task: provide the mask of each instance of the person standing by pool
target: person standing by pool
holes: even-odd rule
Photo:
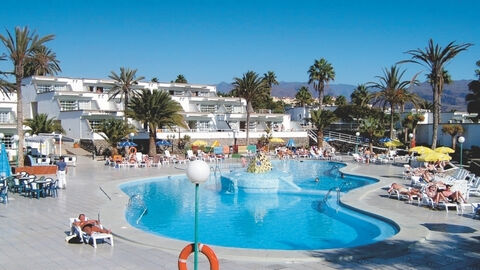
[[[63,157],[60,157],[60,160],[56,163],[57,167],[57,176],[59,183],[59,188],[65,189],[66,187],[66,181],[67,165]]]

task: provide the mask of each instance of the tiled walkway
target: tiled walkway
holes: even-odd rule
[[[177,269],[177,257],[180,250],[175,246],[182,246],[155,236],[148,236],[151,245],[133,243],[124,239],[132,229],[125,226],[122,215],[112,217],[112,213],[123,210],[124,205],[118,205],[116,211],[105,210],[122,196],[115,184],[129,179],[144,178],[182,173],[183,171],[173,167],[161,168],[116,169],[105,167],[101,161],[93,161],[84,157],[79,157],[78,167],[68,169],[68,189],[59,191],[59,198],[30,199],[16,194],[11,194],[10,203],[6,205],[0,204],[0,269],[146,269]],[[377,184],[353,191],[342,198],[343,202],[387,217],[400,224],[401,230],[396,237],[385,242],[365,248],[337,250],[328,253],[322,252],[305,252],[298,261],[292,255],[284,258],[267,257],[266,253],[245,250],[238,259],[227,250],[215,249],[219,257],[221,269],[405,269],[480,269],[480,220],[474,220],[468,216],[457,216],[453,210],[448,215],[443,211],[435,211],[385,197],[386,192],[381,188],[395,181],[401,181],[401,167],[386,165],[367,165],[351,164],[346,171],[358,174],[377,176],[381,181]],[[67,244],[64,240],[68,227],[68,218],[76,216],[80,213],[96,218],[100,212],[101,221],[117,234],[114,248],[107,244],[99,244],[96,250],[91,245],[78,244]],[[337,261],[359,254],[372,254],[374,258]],[[200,255],[201,261],[200,269],[208,269],[208,262]],[[100,187],[113,199],[109,200]],[[385,252],[389,250],[396,250],[392,253]]]

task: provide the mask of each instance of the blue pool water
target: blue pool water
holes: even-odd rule
[[[274,169],[269,174],[273,177],[281,178],[278,192],[265,194],[247,193],[241,191],[233,192],[221,184],[225,181],[212,177],[207,183],[200,185],[199,224],[199,241],[206,244],[219,246],[258,249],[297,250],[311,250],[359,246],[379,241],[395,235],[398,231],[396,226],[386,221],[351,209],[338,204],[336,188],[340,187],[342,192],[375,182],[373,179],[347,175],[342,176],[338,168],[345,166],[339,163],[320,161],[279,161],[273,163]],[[121,189],[131,197],[126,217],[131,225],[148,232],[165,237],[190,241],[194,239],[194,186],[185,175],[131,182],[121,185]],[[241,174],[246,174],[245,169],[238,169],[222,175],[223,180],[237,177]],[[147,211],[142,217],[145,207]]]

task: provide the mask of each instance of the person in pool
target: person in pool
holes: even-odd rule
[[[82,231],[83,231],[89,235],[90,235],[95,232],[106,233],[111,233],[111,230],[106,229],[101,226],[99,221],[97,220],[91,219],[87,220],[84,214],[80,214],[78,218],[79,220],[73,223],[76,225],[80,227]]]

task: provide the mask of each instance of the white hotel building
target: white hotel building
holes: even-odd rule
[[[76,140],[103,140],[95,129],[102,120],[110,118],[123,119],[123,102],[118,99],[109,100],[109,91],[113,85],[113,80],[58,77],[35,76],[26,78],[22,82],[22,87],[24,119],[31,118],[35,115],[43,113],[60,121],[68,136]],[[233,144],[235,139],[244,139],[246,135],[246,100],[233,97],[217,97],[216,87],[211,85],[168,83],[140,82],[135,88],[156,91],[168,91],[173,99],[181,104],[188,129],[181,128],[174,130],[157,130],[157,138],[161,139],[182,137],[188,134],[192,139],[219,140],[226,144]],[[250,136],[252,144],[264,134],[268,124],[274,127],[273,137],[295,138],[301,141],[307,141],[307,132],[300,127],[298,123],[290,121],[290,114],[275,114],[268,111],[262,111],[251,114]],[[16,102],[11,96],[11,101],[4,98],[0,106],[0,131],[10,136],[16,132],[15,124]],[[148,134],[137,121],[129,121],[137,128],[138,132],[135,136],[135,140],[148,138]]]

